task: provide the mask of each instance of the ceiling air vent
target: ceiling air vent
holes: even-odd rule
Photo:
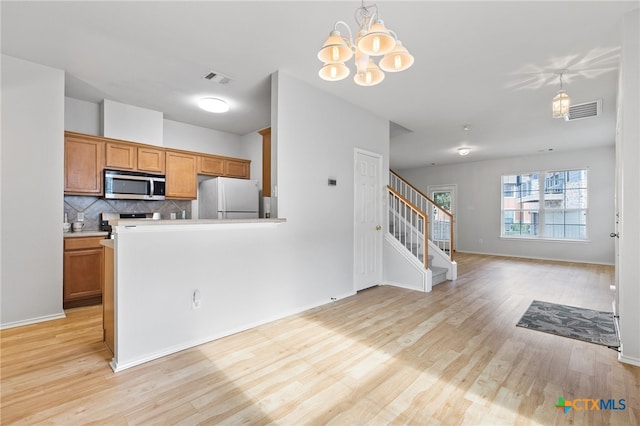
[[[596,100],[588,102],[574,105],[570,105],[569,114],[566,118],[565,116],[565,121],[570,121],[592,117],[598,116],[601,111],[602,100]]]
[[[214,72],[212,71],[205,75],[204,78],[218,84],[225,85],[229,84],[232,80],[231,78],[227,76],[220,73]]]

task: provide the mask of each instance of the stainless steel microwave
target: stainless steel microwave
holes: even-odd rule
[[[165,200],[165,176],[161,175],[127,171],[104,169],[104,198],[111,199],[161,200]]]

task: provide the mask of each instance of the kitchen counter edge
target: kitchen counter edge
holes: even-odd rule
[[[115,221],[109,221],[110,224],[118,226],[139,226],[162,225],[184,226],[193,225],[207,225],[244,224],[277,224],[286,222],[286,219],[280,218],[271,218],[269,219],[189,219],[183,220],[179,219],[171,220],[158,220],[122,219]]]
[[[63,238],[70,238],[91,237],[105,237],[105,239],[108,235],[108,232],[104,231],[82,231],[78,232],[63,232]]]

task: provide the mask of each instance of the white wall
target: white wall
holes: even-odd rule
[[[241,152],[240,157],[251,161],[250,174],[251,179],[259,180],[260,188],[262,188],[262,136],[257,131],[245,135],[241,137]]]
[[[67,97],[65,97],[65,130],[92,135],[100,135],[100,115],[101,113],[99,104],[89,102]]]
[[[101,135],[110,138],[136,142],[159,146],[163,146],[163,114],[164,113],[117,102],[105,99],[101,104],[102,115],[101,128]]]
[[[330,302],[332,297],[341,298],[354,293],[353,272],[353,235],[354,149],[358,147],[384,155],[384,167],[388,169],[388,122],[342,101],[285,74],[275,74],[278,90],[273,93],[278,105],[273,127],[278,129],[277,150],[280,213],[287,221],[275,228],[257,229],[209,229],[144,232],[124,229],[116,238],[117,280],[124,293],[117,294],[117,366],[122,368],[266,321]],[[200,290],[203,306],[198,310],[192,310],[190,300],[195,285]],[[337,178],[339,184],[333,188],[327,185],[328,175]]]
[[[620,160],[618,164],[621,188],[619,188],[620,198],[618,207],[620,212],[618,279],[619,319],[622,350],[619,360],[640,366],[640,186],[640,103],[639,99],[640,87],[640,10],[637,9],[625,15],[623,23],[621,74],[619,86],[619,132],[616,148],[621,150],[617,155]]]
[[[609,235],[613,228],[614,218],[614,175],[615,159],[613,147],[571,152],[557,152],[531,156],[411,169],[396,171],[423,192],[427,193],[427,185],[457,184],[457,251],[472,252],[545,259],[614,264],[614,244]],[[588,226],[589,241],[576,243],[536,240],[523,240],[500,238],[501,188],[501,175],[547,170],[575,169],[573,168],[588,168],[589,197]]]
[[[258,181],[260,192],[260,196],[259,217],[265,217],[265,201],[263,197],[262,184],[263,180],[262,175],[263,166],[262,161],[262,148],[263,144],[262,139],[262,135],[256,132],[253,132],[242,136],[241,141],[242,151],[241,158],[247,159],[251,161],[250,166],[250,178]]]
[[[276,137],[272,141],[277,153],[278,217],[287,218],[286,233],[285,258],[300,267],[285,273],[291,275],[295,271],[296,279],[306,281],[309,300],[322,300],[332,294],[342,294],[353,289],[354,187],[354,149],[359,148],[381,154],[383,158],[382,170],[388,170],[389,144],[389,122],[385,120],[279,72],[277,76],[277,89],[271,95],[277,97],[277,117],[275,121]],[[337,186],[328,186],[328,177],[337,179]],[[387,177],[385,172],[383,178],[386,186]],[[380,217],[386,217],[383,210]]]
[[[241,137],[235,134],[210,129],[164,119],[164,146],[171,148],[226,156],[242,158],[242,148]]]
[[[170,120],[162,119],[162,141],[161,145],[170,148],[235,157],[244,158],[245,149],[242,142],[242,137],[234,134],[182,123]],[[102,123],[102,112],[99,104],[66,97],[65,102],[65,130],[99,136],[103,136],[101,131]],[[144,140],[133,139],[129,136],[126,140],[142,143],[152,143]]]
[[[63,176],[64,72],[11,57],[2,54],[2,125],[1,192],[2,202],[0,218],[1,236],[1,304],[0,327],[4,328],[36,322],[65,316],[62,308],[63,250],[62,230],[63,214]]]

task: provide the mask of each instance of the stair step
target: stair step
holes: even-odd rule
[[[448,271],[446,268],[438,267],[430,267],[432,274],[432,285],[435,285],[440,283],[444,281],[446,281],[446,275]]]

